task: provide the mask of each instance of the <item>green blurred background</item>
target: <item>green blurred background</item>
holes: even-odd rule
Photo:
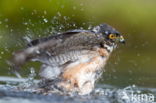
[[[113,53],[106,67],[103,77],[99,83],[103,83],[118,86],[126,86],[135,84],[135,85],[147,87],[152,87],[156,88],[156,0],[0,0],[0,76],[14,76],[9,72],[10,67],[8,66],[6,62],[11,56],[12,52],[25,47],[26,43],[26,39],[34,39],[40,37],[47,36],[53,33],[65,31],[71,29],[87,29],[92,27],[101,23],[108,23],[114,27],[123,34],[126,40],[126,45],[120,45]],[[39,68],[40,63],[31,63],[26,65],[22,72],[23,75],[28,75],[30,71],[28,71],[31,66],[35,66],[37,73]]]

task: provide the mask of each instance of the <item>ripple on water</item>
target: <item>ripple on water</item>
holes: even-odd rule
[[[56,92],[45,94],[47,95],[35,93],[33,92],[37,90],[34,88],[30,88],[33,86],[28,87],[24,86],[26,87],[22,88],[23,85],[11,85],[6,84],[8,85],[0,85],[0,103],[15,103],[19,102],[24,103],[60,103],[64,102],[71,103],[156,103],[156,102],[153,102],[155,98],[154,99],[154,95],[156,98],[156,88],[143,88],[135,86],[136,85],[128,86],[126,87],[121,89],[121,88],[105,84],[97,85],[96,89],[90,94],[89,95],[81,96],[74,94],[73,95],[56,93]],[[33,83],[37,83],[38,81],[33,80],[36,81]],[[29,82],[23,82],[26,83],[31,83]],[[13,82],[14,82],[18,82],[14,80]],[[21,86],[20,88],[19,90],[19,86]],[[13,83],[15,84],[17,83]]]

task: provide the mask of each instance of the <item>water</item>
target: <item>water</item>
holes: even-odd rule
[[[136,86],[137,85],[128,86],[124,88],[114,86],[110,85],[102,84],[98,84],[92,93],[84,96],[82,96],[75,94],[68,94],[64,93],[64,94],[57,92],[59,91],[54,91],[47,93],[38,93],[37,90],[39,89],[35,88],[35,85],[40,81],[38,80],[34,80],[32,74],[34,73],[32,73],[29,78],[22,79],[7,77],[0,77],[0,81],[4,83],[5,82],[7,82],[7,84],[1,84],[0,87],[0,103],[15,103],[19,102],[24,103],[62,103],[62,102],[69,103],[156,103],[156,102],[154,102],[156,99],[156,88],[144,88]]]

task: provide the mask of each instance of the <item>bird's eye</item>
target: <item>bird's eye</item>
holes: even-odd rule
[[[114,34],[109,34],[109,39],[115,39],[116,37],[116,35]]]

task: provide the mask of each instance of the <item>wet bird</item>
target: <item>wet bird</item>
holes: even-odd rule
[[[123,36],[119,32],[109,25],[107,24],[101,24],[97,26],[90,30],[72,30],[47,37],[34,40],[29,43],[27,48],[16,52],[13,54],[12,63],[15,68],[17,68],[24,64],[25,62],[30,61],[38,61],[42,63],[42,65],[39,74],[42,79],[42,87],[51,87],[55,85],[58,88],[60,88],[69,92],[73,92],[74,91],[80,94],[80,95],[84,95],[90,93],[94,88],[95,81],[101,76],[104,67],[110,55],[115,47],[117,46],[118,42],[123,43],[125,42]],[[53,82],[53,81],[57,81],[58,82]]]

